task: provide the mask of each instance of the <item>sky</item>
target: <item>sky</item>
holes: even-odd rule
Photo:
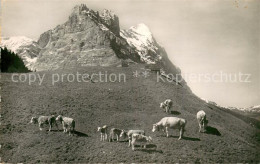
[[[171,61],[180,68],[185,79],[192,90],[199,97],[213,101],[223,106],[246,107],[260,104],[260,29],[260,0],[101,0],[1,0],[1,36],[25,36],[37,40],[40,34],[65,22],[70,14],[73,7],[78,4],[84,3],[91,9],[100,11],[104,9],[112,10],[119,17],[121,29],[127,29],[140,23],[146,24],[152,32],[154,37],[165,49]],[[209,82],[208,77],[212,78]]]

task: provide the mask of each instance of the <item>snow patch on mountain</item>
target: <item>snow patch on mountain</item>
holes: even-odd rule
[[[10,50],[16,53],[17,53],[17,50],[22,46],[26,46],[31,44],[35,41],[31,39],[24,36],[15,36],[13,37],[2,37],[1,40],[0,46],[3,47],[5,47]]]
[[[1,40],[0,47],[5,47],[15,53],[19,55],[23,61],[25,65],[28,69],[33,70],[33,65],[37,60],[37,56],[38,54],[36,53],[39,48],[39,45],[32,39],[28,38],[24,36],[15,36],[13,37],[2,37]]]
[[[152,34],[150,31],[150,30],[145,24],[141,23],[142,24],[138,24],[135,28],[135,26],[133,26],[129,29],[131,30],[137,34],[138,35],[139,35],[140,42],[141,40],[143,44],[144,43],[145,46],[149,46],[151,42],[152,43],[153,43],[153,39]]]
[[[120,31],[120,35],[127,41],[129,45],[135,47],[137,51],[141,58],[141,60],[148,64],[155,64],[155,60],[151,59],[149,55],[149,50],[154,52],[155,54],[158,49],[159,48],[155,45],[155,41],[150,30],[145,24],[142,23],[135,26],[130,27],[128,30],[122,30]],[[159,56],[159,59],[161,59],[161,56]]]
[[[245,108],[229,107],[222,107],[230,110],[232,110],[236,111],[237,110],[243,112],[258,113],[260,113],[260,105],[256,105],[258,106],[254,106]]]
[[[255,105],[257,106],[253,106],[246,108],[239,108],[237,109],[245,112],[251,112],[260,113],[260,105]]]
[[[33,64],[37,61],[37,57],[32,58],[26,57],[28,56],[23,56],[23,57],[27,62],[27,64],[25,66],[30,69],[33,70],[32,68]]]

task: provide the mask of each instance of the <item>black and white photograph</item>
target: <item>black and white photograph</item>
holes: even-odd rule
[[[206,163],[260,163],[260,13],[260,0],[255,0],[0,0],[0,48],[1,52],[0,99],[0,163]]]

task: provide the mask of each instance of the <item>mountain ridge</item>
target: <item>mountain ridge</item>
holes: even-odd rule
[[[248,107],[240,108],[239,107],[225,106],[218,105],[216,102],[212,101],[202,98],[199,98],[208,104],[214,105],[214,106],[230,110],[234,111],[238,111],[248,113],[260,113],[260,105],[256,105]]]
[[[54,28],[47,31],[41,34],[37,42],[33,42],[38,48],[32,48],[32,45],[22,45],[20,49],[28,49],[24,52],[18,52],[18,55],[22,57],[28,68],[35,71],[50,70],[69,68],[77,66],[117,66],[121,65],[122,60],[130,60],[137,63],[158,64],[168,72],[180,73],[180,70],[169,61],[168,56],[164,48],[157,43],[148,27],[142,23],[131,27],[127,30],[120,30],[119,17],[109,10],[105,9],[100,13],[88,8],[85,4],[81,4],[74,7],[68,19],[65,23],[58,25]],[[38,55],[32,57],[32,53],[27,54],[27,51],[31,51],[33,49],[33,53]],[[12,50],[15,48],[10,45],[6,47]],[[7,44],[1,44],[2,46]]]

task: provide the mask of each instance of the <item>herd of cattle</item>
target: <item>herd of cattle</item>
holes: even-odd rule
[[[108,134],[109,130],[107,125],[102,126],[104,127],[98,127],[97,131],[100,132],[101,136],[100,140],[103,141],[108,141],[110,142],[114,140],[114,139],[116,135],[116,140],[119,141],[119,138],[124,138],[128,137],[129,143],[129,148],[132,144],[132,150],[134,150],[135,145],[138,143],[145,148],[147,143],[152,141],[152,138],[149,136],[145,136],[145,131],[143,130],[132,130],[126,131],[121,129],[115,128],[111,128],[110,131],[109,136]],[[60,121],[63,127],[63,132],[66,133],[68,132],[69,134],[70,135],[75,132],[75,120],[71,118],[65,117],[60,115],[56,117],[53,115],[49,116],[41,116],[37,118],[36,117],[32,117],[30,123],[38,123],[40,131],[45,123],[49,125],[49,130],[50,132],[54,124],[56,125],[57,129],[59,129],[57,123],[59,121]],[[183,137],[184,131],[185,126],[187,122],[185,119],[176,117],[164,117],[158,122],[154,124],[153,123],[153,127],[152,132],[159,131],[161,130],[166,132],[166,136],[169,137],[169,129],[177,129],[180,131],[180,135],[178,139],[179,140]],[[208,121],[206,118],[206,113],[202,110],[197,113],[197,118],[199,125],[199,132],[205,132],[205,131]],[[168,99],[166,100],[160,104],[160,107],[165,110],[166,113],[169,113],[173,103],[172,100]]]

